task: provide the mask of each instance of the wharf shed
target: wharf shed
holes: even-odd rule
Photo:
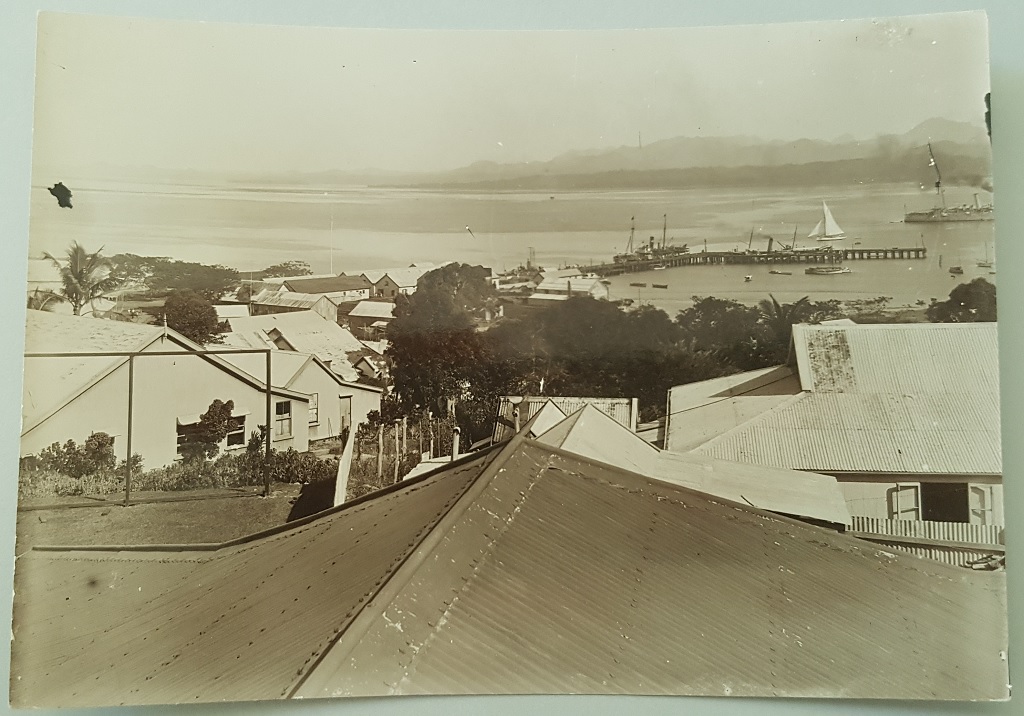
[[[355,301],[371,297],[372,285],[364,276],[350,276],[342,274],[338,276],[311,278],[288,279],[282,285],[284,291],[324,296],[330,298],[334,303]]]
[[[841,534],[590,460],[525,437],[529,426],[512,441],[284,528],[220,545],[160,548],[37,548],[18,559],[10,695],[15,706],[81,706],[412,694],[620,693],[978,700],[1007,698],[1005,573],[974,572],[887,551]]]
[[[22,456],[35,454],[55,442],[74,440],[81,445],[94,432],[103,432],[114,438],[114,452],[120,460],[127,456],[129,371],[132,375],[132,452],[140,454],[149,468],[170,464],[179,457],[180,439],[216,399],[234,404],[231,429],[220,447],[225,450],[243,449],[250,432],[266,422],[266,383],[244,371],[223,356],[196,354],[202,347],[170,329],[148,325],[83,317],[69,317],[31,310],[27,312],[26,353],[82,353],[116,351],[142,354],[130,363],[127,356],[25,357],[21,445]],[[307,450],[308,433],[305,421],[291,421],[290,416],[308,411],[309,394],[271,383],[275,421],[273,439],[275,448]],[[182,355],[144,357],[148,352],[178,352]]]

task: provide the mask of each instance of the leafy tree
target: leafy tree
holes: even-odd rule
[[[70,439],[63,444],[56,442],[39,452],[39,460],[44,467],[72,478],[78,479],[84,476],[113,470],[116,463],[113,447],[114,439],[107,434],[102,432],[91,434],[82,446]]]
[[[296,261],[292,260],[276,264],[256,273],[257,278],[289,277],[290,276],[311,275],[313,273],[308,263],[304,261]]]
[[[926,314],[929,321],[942,323],[963,322],[996,322],[996,287],[984,278],[977,278],[967,283],[958,285],[951,291],[947,300],[941,302],[933,301],[927,310]]]
[[[122,285],[128,287],[134,286],[145,288],[149,279],[157,265],[170,263],[172,259],[165,257],[145,257],[132,254],[118,254],[111,257],[112,270],[110,275]]]
[[[713,352],[726,364],[738,370],[749,370],[772,365],[776,359],[772,336],[763,322],[761,312],[757,307],[747,306],[734,300],[694,296],[694,305],[677,314],[676,323],[682,328],[684,340],[693,351]]]
[[[166,257],[144,257],[131,254],[118,254],[111,259],[113,266],[112,275],[125,285],[139,286],[148,294],[155,297],[165,296],[174,291],[191,290],[204,296],[211,301],[216,301],[239,285],[239,273],[234,269],[218,265],[209,265],[174,260]]]
[[[225,439],[229,430],[234,405],[232,400],[224,402],[216,398],[210,405],[205,413],[201,415],[199,423],[191,427],[184,436],[181,449],[184,460],[190,463],[203,463],[206,459],[215,457],[219,451],[219,443]]]
[[[102,248],[96,252],[90,253],[77,242],[73,242],[66,251],[66,260],[62,261],[45,252],[44,256],[59,270],[62,284],[59,294],[72,305],[74,315],[79,316],[83,307],[117,288],[119,284],[111,275],[112,265],[109,259],[102,256]]]
[[[219,343],[223,340],[219,334],[221,329],[216,312],[209,300],[202,295],[188,290],[171,293],[166,300],[164,310],[168,326],[191,340],[201,344]]]
[[[196,263],[179,261],[157,262],[148,280],[150,291],[157,295],[166,295],[174,291],[190,290],[201,295],[211,302],[219,300],[227,293],[235,289],[240,283],[238,270],[218,265],[207,265]]]
[[[403,405],[438,408],[449,399],[456,400],[469,397],[473,386],[472,378],[484,351],[483,341],[474,326],[474,315],[486,308],[496,295],[483,269],[462,264],[450,264],[420,277],[416,292],[410,296],[399,296],[396,301],[395,318],[388,326],[388,337],[391,342],[388,354],[391,364],[396,396]]]

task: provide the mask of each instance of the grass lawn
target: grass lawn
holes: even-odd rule
[[[296,484],[275,484],[269,497],[250,496],[134,505],[130,507],[107,505],[100,507],[23,511],[18,513],[16,555],[38,545],[110,545],[216,543],[240,537],[284,524],[301,487]]]

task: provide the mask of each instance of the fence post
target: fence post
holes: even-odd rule
[[[273,430],[272,415],[272,395],[271,348],[266,351],[266,430],[264,465],[264,490],[263,494],[266,498],[270,495],[271,473],[271,457]]]
[[[404,455],[407,451],[408,438],[407,429],[407,417],[403,416],[401,420],[402,424],[402,454]]]
[[[395,451],[394,478],[394,482],[397,483],[399,479],[400,457],[401,456],[400,449],[400,438],[399,427],[400,421],[396,419],[394,423],[395,431]]]
[[[435,442],[434,435],[434,426],[432,416],[432,412],[428,411],[427,415],[429,434],[429,457],[432,458],[434,457],[434,446]]]
[[[451,460],[454,461],[459,458],[459,454],[460,428],[456,426],[453,428],[452,441],[452,451]]]
[[[377,479],[380,480],[383,474],[383,449],[384,445],[383,434],[383,424],[378,426],[377,439]]]
[[[130,502],[132,459],[132,434],[133,412],[134,376],[134,356],[129,354],[128,363],[128,399],[127,414],[126,447],[127,451],[126,458],[125,493],[124,506],[129,506]]]

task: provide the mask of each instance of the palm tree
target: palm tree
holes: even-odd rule
[[[118,287],[118,282],[109,276],[113,267],[110,260],[101,254],[103,248],[91,254],[77,242],[73,242],[66,251],[67,258],[64,263],[48,253],[44,253],[44,258],[48,259],[59,271],[63,285],[58,293],[72,305],[74,315],[80,316],[82,307]]]
[[[775,341],[782,350],[788,350],[793,324],[805,321],[808,317],[810,305],[809,297],[806,296],[791,304],[781,304],[770,294],[769,299],[764,299],[759,302],[758,307],[764,317],[765,322],[772,334]]]
[[[47,311],[53,311],[56,304],[65,300],[63,296],[53,293],[53,292],[36,288],[27,298],[27,309]]]

